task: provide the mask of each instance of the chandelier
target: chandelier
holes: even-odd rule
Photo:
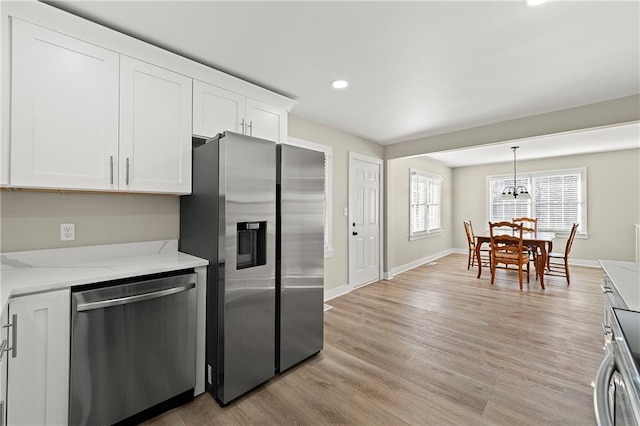
[[[516,150],[520,147],[514,146],[510,148],[512,149],[514,158],[513,163],[514,175],[513,182],[513,186],[508,186],[503,189],[502,194],[498,195],[498,199],[502,201],[523,200],[530,200],[531,198],[530,194],[525,186],[517,186],[516,175]]]

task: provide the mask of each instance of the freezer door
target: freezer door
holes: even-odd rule
[[[320,351],[323,346],[324,222],[323,218],[324,200],[324,153],[282,144],[279,147],[279,209],[280,237],[279,241],[280,263],[280,272],[278,293],[280,310],[279,333],[279,371],[283,371],[297,363]]]
[[[217,398],[225,404],[272,377],[275,370],[275,292],[276,228],[275,224],[276,204],[276,148],[273,142],[227,132],[220,140],[219,227],[218,292],[218,375]]]

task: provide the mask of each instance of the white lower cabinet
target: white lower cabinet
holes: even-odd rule
[[[1,345],[0,358],[0,425],[6,425],[6,407],[7,397],[6,399],[7,391],[7,358],[6,349],[9,345],[8,336],[8,327],[4,327],[8,324],[8,307],[2,311],[0,319],[0,338]]]
[[[213,85],[196,80],[193,82],[193,133],[199,136],[212,137],[225,131],[230,131],[278,142],[286,141],[287,131],[287,111],[277,107]]]
[[[2,360],[8,362],[7,414],[7,424],[52,425],[68,424],[70,329],[70,290],[67,289],[11,298],[9,302],[9,347],[16,348],[5,353]]]

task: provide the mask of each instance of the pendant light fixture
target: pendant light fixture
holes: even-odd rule
[[[516,170],[516,151],[520,146],[514,146],[510,148],[513,150],[513,156],[514,158],[513,163],[514,175],[513,186],[508,186],[504,188],[498,199],[502,201],[525,200],[530,200],[531,197],[526,187],[517,185]]]

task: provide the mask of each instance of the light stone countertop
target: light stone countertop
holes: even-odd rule
[[[4,253],[0,254],[0,301],[3,311],[10,297],[67,288],[79,285],[198,267],[209,265],[208,261],[194,256],[179,252],[177,240],[147,242],[71,248]]]
[[[640,263],[624,261],[604,260],[600,260],[600,264],[611,280],[616,289],[630,310],[640,311]]]

